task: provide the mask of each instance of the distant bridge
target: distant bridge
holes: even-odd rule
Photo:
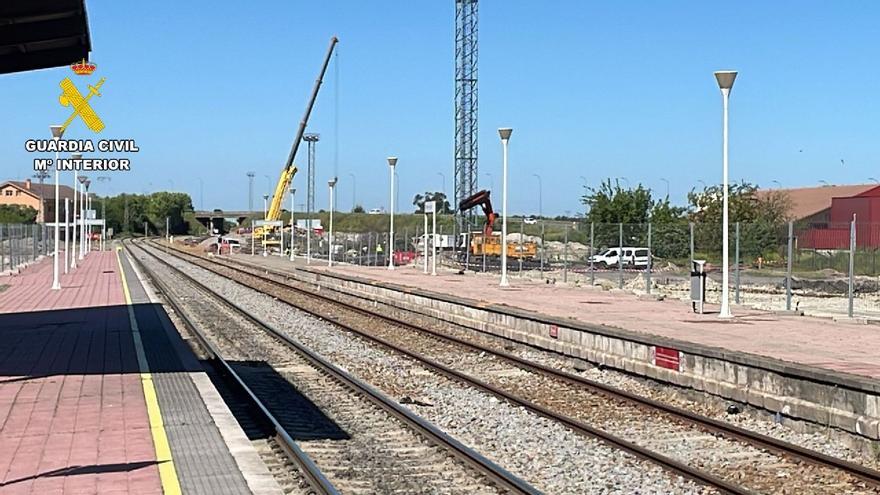
[[[240,224],[249,218],[260,218],[264,215],[262,211],[226,211],[217,209],[217,210],[194,211],[194,216],[196,220],[204,226],[211,232],[215,230],[221,233],[225,233],[224,228],[224,222],[227,220],[233,220]]]

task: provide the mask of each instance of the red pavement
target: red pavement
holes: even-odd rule
[[[108,494],[137,493],[162,493],[144,397],[115,252],[92,252],[76,270],[62,277],[62,291],[51,291],[52,258],[27,268],[20,275],[0,277],[0,287],[9,286],[0,293],[0,495],[13,494],[95,493]]]
[[[835,322],[818,318],[785,316],[734,306],[735,319],[728,321],[719,320],[716,314],[694,315],[689,303],[676,300],[657,301],[640,299],[630,294],[615,294],[598,290],[559,285],[549,285],[536,281],[515,278],[511,279],[511,287],[502,289],[498,285],[498,277],[469,274],[463,277],[447,270],[435,277],[422,274],[422,270],[407,266],[390,271],[385,268],[342,265],[331,268],[342,273],[497,304],[504,304],[547,315],[576,319],[583,322],[660,336],[832,370],[880,379],[880,330],[877,326]],[[283,262],[272,257],[270,262],[282,266]],[[318,263],[312,263],[313,268],[327,270]],[[717,305],[706,309],[718,312]],[[247,262],[256,258],[244,257]]]

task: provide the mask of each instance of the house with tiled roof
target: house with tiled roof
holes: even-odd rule
[[[0,205],[13,205],[28,206],[38,211],[37,222],[42,223],[48,218],[50,222],[54,222],[54,210],[55,188],[54,183],[45,182],[41,184],[27,179],[23,181],[7,181],[0,184]],[[71,186],[59,185],[59,196],[61,209],[60,214],[64,213],[63,206],[65,197],[73,201],[75,192]],[[39,207],[42,200],[43,208]]]

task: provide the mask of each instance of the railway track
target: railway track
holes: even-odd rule
[[[348,300],[354,297],[316,292],[307,284],[293,281],[289,274],[215,259],[210,263],[189,253],[178,252],[180,256],[222,276],[235,275],[239,282],[270,294],[313,314],[327,318],[329,312],[333,323],[411,357],[451,377],[467,382],[564,424],[575,430],[598,438],[725,492],[738,493],[879,493],[880,472],[805,449],[719,421],[704,417],[517,357],[498,348],[443,334],[397,317],[376,313],[375,309]],[[638,425],[621,418],[641,418]],[[359,319],[383,323],[369,325]]]
[[[268,414],[280,414],[276,421],[279,430],[284,431],[342,493],[539,493],[536,489],[485,459],[364,383],[310,351],[261,320],[142,247],[138,245],[140,256],[129,251],[155,282],[161,283],[163,295],[173,303],[176,313],[185,315],[215,356],[238,363],[230,366],[264,403],[258,406]],[[295,400],[286,400],[291,396],[300,396]]]

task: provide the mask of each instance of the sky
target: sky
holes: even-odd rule
[[[721,96],[712,73],[723,68],[740,71],[730,98],[730,178],[770,188],[869,182],[880,175],[876,138],[880,133],[880,106],[875,90],[880,74],[875,48],[880,45],[880,3],[873,1],[742,1],[723,4],[695,0],[626,2],[485,0],[479,4],[479,183],[490,190],[500,211],[502,166],[498,127],[511,127],[508,206],[512,213],[556,215],[581,212],[580,195],[607,178],[619,178],[622,186],[642,184],[661,196],[683,205],[690,189],[721,181]],[[75,76],[68,67],[0,76],[0,180],[31,177],[35,155],[24,151],[25,140],[49,137],[48,125],[65,120],[70,111],[58,104],[59,80],[70,76],[81,89],[106,76],[101,97],[91,101],[107,128],[98,136],[76,121],[64,136],[70,139],[136,139],[140,153],[111,155],[132,159],[131,172],[105,173],[97,194],[173,190],[190,192],[195,208],[245,209],[248,204],[246,171],[255,171],[256,209],[282,169],[331,36],[339,36],[338,55],[330,67],[307,129],[322,135],[317,147],[316,206],[328,207],[327,179],[338,175],[338,209],[350,210],[353,197],[366,208],[389,207],[389,173],[386,156],[398,156],[400,211],[406,211],[416,193],[453,189],[454,1],[388,1],[130,2],[87,0],[96,74],[88,78]],[[297,205],[305,202],[306,146],[297,155]]]

